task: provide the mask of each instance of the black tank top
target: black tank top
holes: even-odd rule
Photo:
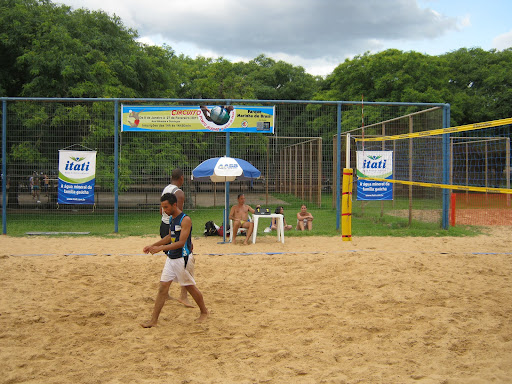
[[[169,229],[171,236],[171,243],[179,241],[181,234],[181,223],[183,219],[187,215],[182,212],[176,218],[170,217],[170,224]],[[190,232],[185,244],[182,248],[167,251],[167,255],[172,259],[188,256],[192,253],[192,225]]]

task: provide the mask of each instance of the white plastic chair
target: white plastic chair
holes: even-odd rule
[[[230,238],[229,242],[232,243],[233,239],[233,222],[230,218]],[[244,234],[244,236],[248,228],[239,228],[237,232],[237,236]],[[249,213],[248,218],[248,222],[252,222],[253,220],[251,215]]]

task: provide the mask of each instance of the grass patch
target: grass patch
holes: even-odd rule
[[[7,234],[13,236],[24,236],[28,232],[90,232],[90,235],[108,237],[133,236],[152,236],[157,237],[159,232],[160,217],[157,209],[149,210],[119,211],[118,233],[114,233],[114,212],[54,211],[31,211],[24,213],[8,213],[7,218]],[[380,202],[372,202],[362,208],[359,202],[353,204],[352,229],[352,236],[436,237],[441,236],[474,236],[482,233],[482,229],[478,227],[462,226],[452,227],[448,230],[442,230],[438,221],[428,222],[413,220],[411,226],[408,225],[408,218],[387,214],[393,211],[406,210],[409,202],[405,200],[396,200],[392,210],[391,202],[386,202],[382,218]],[[322,207],[318,208],[313,203],[308,203],[308,209],[315,218],[312,232],[291,230],[286,232],[286,237],[307,236],[342,236],[336,229],[336,209],[331,209],[332,201],[330,196],[325,196],[322,201]],[[204,223],[211,220],[221,226],[223,219],[223,208],[188,209],[186,213],[193,219],[193,236],[203,236]],[[284,208],[286,223],[296,226],[296,215],[303,201],[291,195],[277,194],[274,196],[286,202]],[[431,200],[414,200],[415,207],[421,207],[427,217],[433,211],[439,211],[438,207],[439,203]],[[275,236],[275,233],[264,234],[264,228],[270,224],[270,219],[259,219],[258,236]]]

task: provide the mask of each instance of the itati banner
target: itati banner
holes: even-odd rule
[[[393,179],[393,151],[357,151],[357,177],[371,177],[383,179]],[[361,180],[357,179],[357,200],[393,200],[393,184],[389,182],[366,180]]]
[[[96,151],[85,151],[59,150],[59,169],[58,192],[58,204],[94,204],[95,171],[96,161]]]

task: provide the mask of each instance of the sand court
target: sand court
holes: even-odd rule
[[[164,305],[157,328],[144,329],[138,324],[150,318],[165,255],[143,255],[142,247],[154,241],[156,237],[99,238],[83,237],[0,237],[0,383],[285,383],[509,383],[512,373],[512,241],[508,228],[492,228],[488,234],[470,238],[355,238],[351,243],[328,237],[288,237],[285,244],[277,243],[274,237],[259,237],[256,245],[217,244],[220,238],[194,238],[197,283],[212,314],[205,323],[196,323],[198,308],[186,308],[174,300]],[[171,294],[176,297],[180,289],[173,284]]]

